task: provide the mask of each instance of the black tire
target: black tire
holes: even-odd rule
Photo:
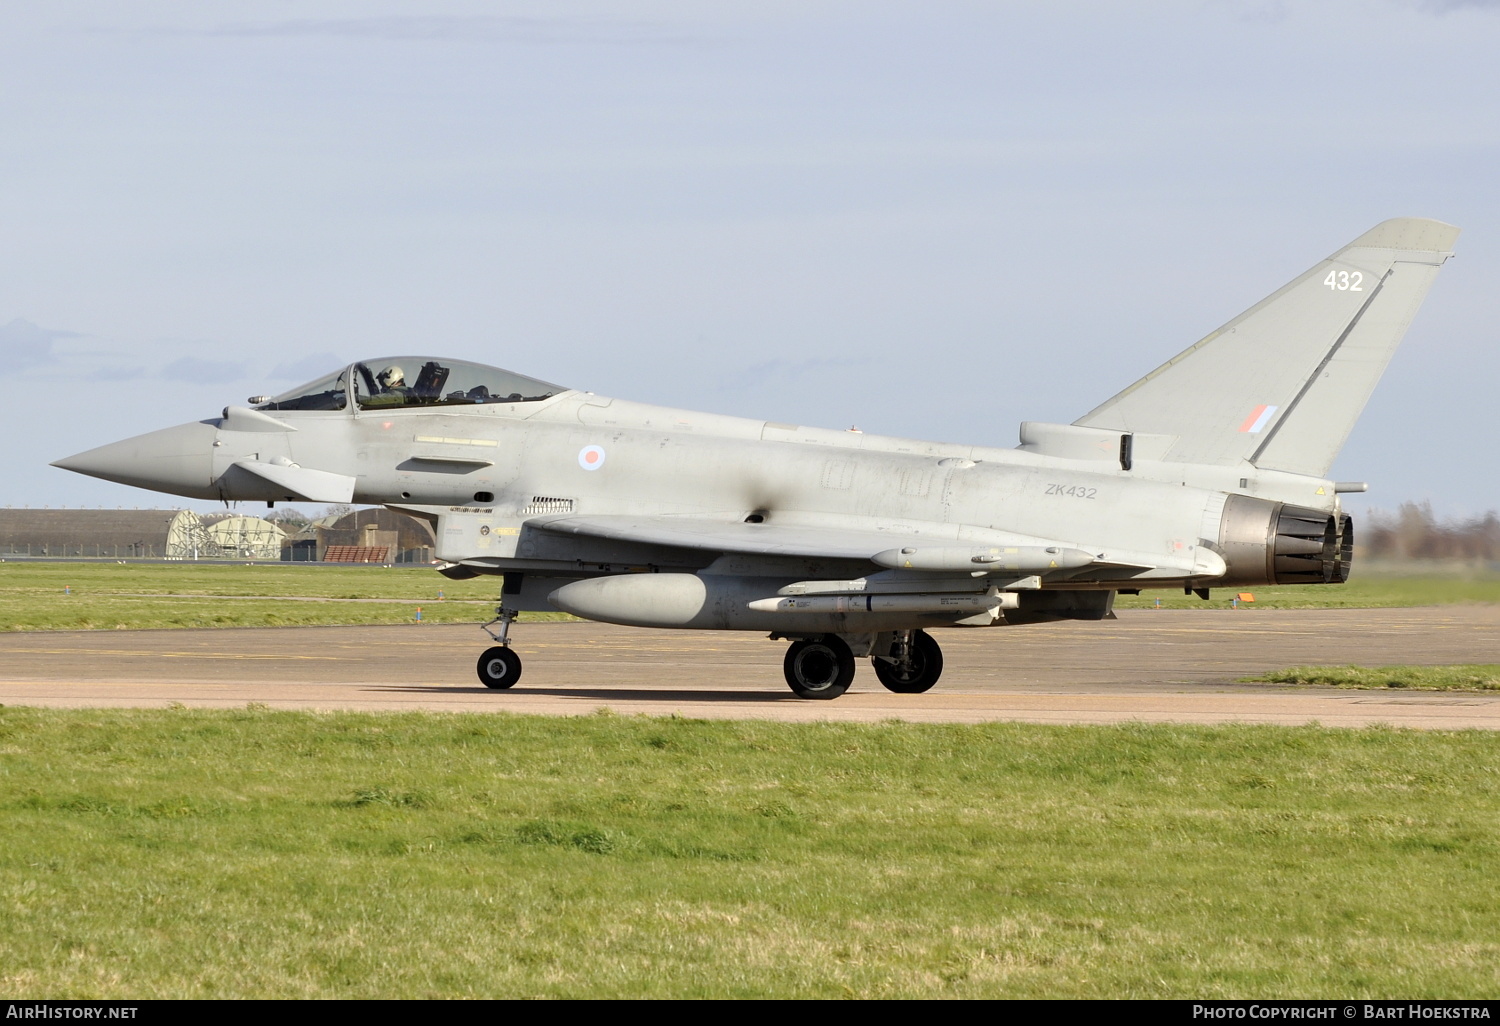
[[[802,698],[827,700],[841,696],[852,683],[856,667],[855,660],[847,644],[836,636],[828,635],[812,640],[798,640],[789,647],[784,662],[785,678],[792,691]]]
[[[522,664],[520,657],[508,647],[497,646],[488,649],[480,656],[477,666],[477,673],[480,680],[488,689],[509,689],[521,678]]]
[[[913,633],[908,663],[904,666],[883,657],[873,657],[872,661],[875,672],[882,685],[892,692],[910,694],[926,692],[936,684],[943,670],[943,657],[938,643],[924,631],[918,630]]]

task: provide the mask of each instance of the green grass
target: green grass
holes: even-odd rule
[[[1177,590],[1144,591],[1138,596],[1118,595],[1115,604],[1116,609],[1154,608],[1159,599],[1161,608],[1184,609],[1229,608],[1238,594],[1248,592],[1254,596],[1254,603],[1240,604],[1242,609],[1351,608],[1405,607],[1465,603],[1500,603],[1500,574],[1440,575],[1403,576],[1361,575],[1357,573],[1347,584],[1257,587],[1212,590],[1210,600],[1205,601]]]
[[[1400,665],[1396,666],[1366,667],[1352,665],[1337,667],[1297,667],[1240,679],[1247,682],[1261,682],[1329,686],[1352,689],[1400,689],[1454,691],[1500,691],[1500,664],[1472,664],[1467,665],[1431,666]]]
[[[263,710],[78,711],[2,708],[0,728],[0,993],[54,998],[555,996],[560,997],[1492,997],[1499,987],[1500,733],[1262,727],[791,724],[646,718],[319,714]]]
[[[455,582],[427,567],[357,567],[320,564],[66,563],[12,561],[0,563],[0,630],[132,629],[174,627],[239,627],[411,623],[420,605],[424,622],[481,622],[492,618],[501,580],[494,576]],[[526,619],[563,618],[560,614],[527,614]]]
[[[497,576],[452,582],[427,567],[343,567],[320,564],[74,563],[0,561],[0,630],[41,630],[373,624],[411,622],[419,605],[425,622],[481,622],[491,618],[500,585]],[[1250,608],[1361,608],[1469,602],[1500,603],[1500,574],[1465,576],[1371,576],[1340,586],[1254,588],[1255,602]],[[1236,592],[1218,589],[1210,602],[1167,590],[1117,598],[1117,609],[1152,608],[1159,599],[1163,608],[1227,608]],[[526,614],[523,619],[567,619],[561,614]]]

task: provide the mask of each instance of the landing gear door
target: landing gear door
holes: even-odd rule
[[[520,521],[513,516],[508,516],[489,506],[434,506],[392,505],[388,508],[425,519],[433,524],[436,542],[435,557],[449,563],[460,563],[470,560],[508,559],[514,557],[520,532]]]

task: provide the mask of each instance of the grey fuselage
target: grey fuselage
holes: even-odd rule
[[[221,417],[114,444],[154,454],[159,468],[135,473],[128,452],[116,452],[114,480],[201,498],[272,502],[302,499],[255,475],[237,473],[236,463],[296,465],[354,479],[351,501],[468,515],[468,527],[439,530],[438,557],[485,573],[518,570],[584,576],[626,569],[701,570],[769,577],[859,576],[880,569],[863,560],[829,557],[713,553],[710,549],[528,532],[526,526],[561,514],[701,518],[782,528],[890,534],[895,544],[916,539],[935,546],[1060,546],[1094,553],[1101,565],[1044,578],[1043,588],[1089,589],[1267,584],[1265,551],[1226,565],[1226,502],[1267,509],[1248,535],[1264,543],[1271,508],[1280,503],[1333,513],[1337,503],[1333,481],[1244,467],[1209,467],[1135,457],[1124,470],[1113,434],[1091,447],[1087,429],[1036,424],[1075,443],[1065,458],[1022,450],[927,442],[691,412],[564,390],[539,401],[462,406],[264,412],[232,407]]]
[[[609,399],[466,361],[407,356],[356,363],[284,395],[226,409],[222,417],[140,436],[57,461],[63,468],[153,490],[228,501],[380,503],[429,520],[449,576],[501,573],[507,608],[558,608],[596,619],[653,626],[764,629],[789,636],[1107,617],[1115,591],[1179,586],[1206,596],[1209,588],[1346,581],[1355,532],[1336,495],[1363,487],[1325,477],[1460,232],[1430,218],[1395,218],[1379,224],[1070,424],[1022,423],[1018,449],[933,443],[699,413]]]

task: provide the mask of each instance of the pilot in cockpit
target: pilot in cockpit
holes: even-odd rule
[[[403,368],[392,364],[381,371],[375,376],[379,391],[368,399],[364,405],[401,405],[408,402],[410,390],[406,385]]]

